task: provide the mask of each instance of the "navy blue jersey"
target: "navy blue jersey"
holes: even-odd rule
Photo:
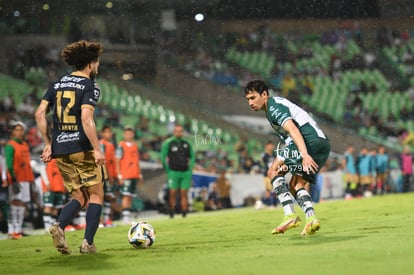
[[[43,100],[47,102],[49,107],[53,113],[52,157],[61,156],[79,152],[92,150],[92,147],[84,131],[81,120],[81,108],[86,107],[94,109],[100,96],[100,90],[98,85],[93,81],[83,76],[73,75],[67,75],[51,85],[44,95]]]

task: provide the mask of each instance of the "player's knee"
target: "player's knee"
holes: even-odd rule
[[[278,168],[279,169],[271,170],[269,169],[268,173],[267,174],[270,179],[272,179],[277,176],[284,176],[286,173],[287,166],[285,165],[283,165]]]
[[[306,183],[307,183],[305,179],[304,180],[301,176],[295,175],[293,175],[289,184],[291,190],[297,190],[305,187]]]
[[[77,200],[83,208],[83,206],[84,206],[86,202],[84,197],[81,191],[79,190],[76,190],[72,191],[71,195],[72,199]]]

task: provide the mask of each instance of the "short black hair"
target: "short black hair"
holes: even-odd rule
[[[102,132],[108,129],[112,130],[112,127],[109,125],[103,125],[101,131]]]
[[[26,129],[26,125],[21,121],[10,121],[8,126],[9,126],[10,131],[11,131],[18,127],[18,126],[23,128],[24,131]]]
[[[134,127],[131,125],[127,125],[124,127],[124,131],[133,131],[134,133]]]
[[[253,80],[249,82],[248,82],[244,89],[245,95],[253,91],[259,92],[257,93],[261,94],[266,91],[269,94],[268,87],[264,81],[262,80]]]

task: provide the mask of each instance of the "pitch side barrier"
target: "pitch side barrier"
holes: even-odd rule
[[[261,174],[250,175],[242,174],[229,174],[228,177],[231,183],[231,190],[230,195],[232,203],[234,207],[239,207],[243,206],[246,198],[251,197],[258,199],[262,198],[265,191],[264,178]],[[323,172],[319,174],[322,182],[321,199],[329,199],[342,198],[344,195],[343,171],[339,170],[331,172]],[[193,174],[193,185],[189,193],[191,203],[200,193],[204,189],[210,190],[210,185],[217,180],[218,175],[214,173],[201,172],[195,171]]]

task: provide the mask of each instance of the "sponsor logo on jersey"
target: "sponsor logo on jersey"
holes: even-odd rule
[[[74,141],[78,141],[80,138],[80,133],[78,132],[71,133],[63,132],[56,138],[56,142],[59,143],[65,143]]]

